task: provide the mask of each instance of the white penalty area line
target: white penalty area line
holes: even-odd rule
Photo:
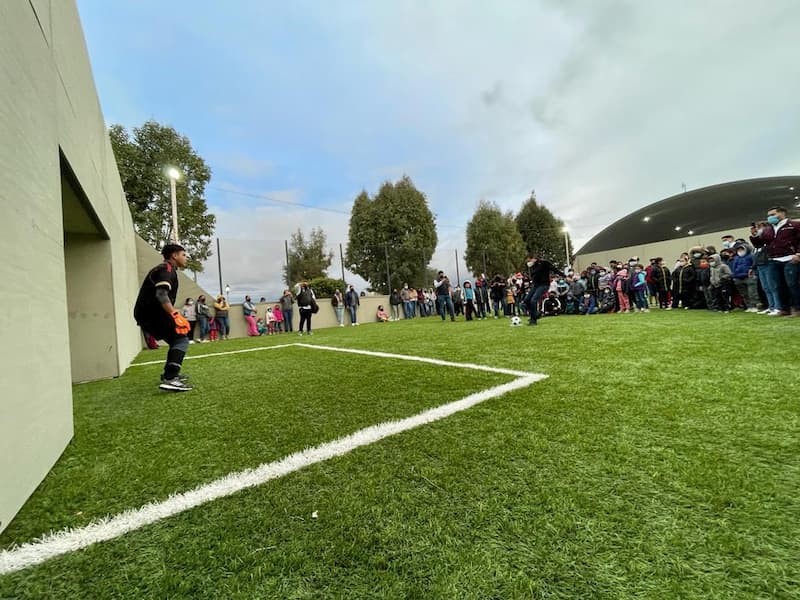
[[[229,355],[262,351],[288,347],[298,345],[294,343],[287,344],[283,344],[246,349],[231,351],[211,353],[207,354],[192,356],[186,356],[183,360],[192,360],[213,357]],[[165,359],[161,360],[151,361],[130,364],[129,367],[135,367],[153,365],[164,365]]]
[[[175,494],[160,502],[155,502],[95,521],[82,528],[51,533],[36,541],[0,552],[0,575],[5,575],[34,566],[56,557],[86,548],[94,544],[115,539],[125,534],[221,498],[225,498],[245,489],[256,487],[304,468],[348,453],[355,449],[369,445],[398,434],[445,418],[486,401],[529,386],[548,377],[542,373],[524,373],[513,381],[471,394],[459,400],[432,408],[413,416],[368,427],[333,441],[300,451],[273,462],[264,463],[257,467],[232,473],[186,492]],[[421,360],[417,357],[301,344],[289,344],[312,348],[410,360]],[[508,370],[429,359],[421,361],[439,365],[484,370],[510,374]]]

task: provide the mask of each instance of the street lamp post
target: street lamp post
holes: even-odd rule
[[[172,229],[171,242],[178,243],[179,239],[177,209],[176,192],[176,182],[180,177],[180,173],[175,167],[169,168],[167,173],[170,180],[171,201],[172,219]]]
[[[568,228],[564,226],[563,230],[565,241],[565,251],[567,270],[571,269],[571,259],[569,249]]]

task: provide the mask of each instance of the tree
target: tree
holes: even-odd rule
[[[151,120],[132,130],[132,137],[122,125],[115,124],[110,127],[109,134],[122,184],[137,233],[151,245],[159,249],[170,239],[172,228],[170,183],[165,170],[170,167],[178,169],[182,176],[176,187],[176,197],[180,240],[190,257],[188,268],[195,272],[203,271],[202,262],[211,255],[210,247],[216,219],[209,211],[204,198],[205,188],[211,177],[210,169],[202,158],[194,151],[188,138],[180,134],[174,129]]]
[[[524,203],[516,217],[515,221],[528,253],[545,258],[557,265],[564,264],[566,258],[565,237],[569,240],[569,235],[565,231],[564,222],[558,219],[545,207],[537,203],[535,195],[531,194],[530,198]],[[571,258],[573,252],[570,239],[569,244],[569,253]]]
[[[495,203],[481,201],[467,226],[466,237],[467,245],[464,257],[467,267],[474,273],[484,273],[490,277],[496,273],[507,275],[518,270],[524,261],[525,248],[511,212],[503,213]]]
[[[346,288],[344,280],[332,278],[322,277],[312,279],[308,282],[310,287],[314,292],[317,298],[331,298],[337,289],[344,295]]]
[[[283,268],[284,278],[285,283],[290,286],[301,281],[326,277],[326,272],[332,263],[333,253],[326,250],[327,243],[325,233],[321,227],[312,229],[307,242],[300,228],[291,235],[289,246],[289,255],[288,265]]]
[[[416,188],[407,175],[395,183],[385,182],[374,198],[370,198],[366,191],[362,191],[354,201],[350,221],[346,260],[352,271],[370,282],[372,288],[382,293],[390,293],[390,287],[399,288],[405,283],[414,286],[430,285],[425,283],[425,274],[438,242],[434,218],[428,206],[426,196]],[[389,267],[389,275],[391,282],[387,281],[387,260]]]

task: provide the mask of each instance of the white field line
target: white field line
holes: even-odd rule
[[[288,347],[298,345],[293,343],[285,344],[232,351],[221,352],[192,356],[186,356],[184,360],[190,360],[206,358],[220,356],[262,351]],[[165,361],[164,359],[160,360],[137,363],[132,363],[129,367],[134,367],[152,365],[163,365]]]
[[[230,474],[186,492],[173,495],[163,501],[150,503],[139,508],[129,510],[114,516],[97,520],[82,528],[51,533],[33,542],[0,552],[0,576],[36,565],[55,557],[85,548],[97,543],[114,539],[135,530],[207,503],[284,476],[311,465],[344,455],[357,448],[369,445],[391,436],[440,420],[483,402],[526,387],[547,377],[543,374],[526,373],[513,381],[471,394],[459,400],[430,409],[413,416],[368,427],[346,436],[290,455],[280,460]],[[355,353],[415,361],[418,357],[361,351]],[[308,345],[304,347],[346,352],[346,349]],[[463,367],[463,364],[438,361],[432,364]],[[428,359],[422,362],[435,361]]]

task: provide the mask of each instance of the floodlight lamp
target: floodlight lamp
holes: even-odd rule
[[[679,231],[681,230],[681,226],[676,226],[675,229],[675,231]]]
[[[180,179],[180,171],[174,167],[170,167],[167,171],[167,173],[170,178],[171,179],[176,180]]]
[[[643,219],[644,222],[649,222],[651,218],[649,216],[645,216]]]
[[[686,233],[691,236],[692,235],[695,233],[691,230],[690,230]]]

